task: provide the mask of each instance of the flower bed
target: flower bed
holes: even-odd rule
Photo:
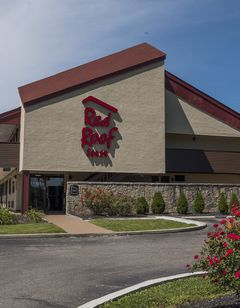
[[[209,273],[209,277],[212,283],[219,285],[222,289],[227,290],[234,291],[239,298],[240,294],[240,210],[239,206],[233,206],[232,213],[233,216],[226,219],[222,219],[219,224],[214,224],[214,231],[208,233],[208,237],[199,255],[194,255],[195,262],[192,267],[188,265],[193,271],[200,269]]]

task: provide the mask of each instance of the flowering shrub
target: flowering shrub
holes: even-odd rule
[[[214,224],[214,231],[208,233],[208,237],[199,255],[194,256],[195,262],[192,267],[192,271],[199,270],[207,271],[212,282],[217,284],[227,290],[235,291],[238,296],[240,295],[240,209],[238,206],[234,205],[232,209],[232,217],[226,219],[222,219],[219,224]],[[188,264],[187,267],[191,267]]]
[[[113,194],[110,192],[108,192],[98,188],[97,189],[85,188],[84,190],[83,188],[81,195],[80,194],[81,203],[85,206],[89,208],[94,214],[99,215],[107,214],[108,211],[111,216],[111,205],[113,204],[114,198]]]
[[[82,205],[87,207],[96,215],[119,216],[127,216],[132,214],[134,204],[134,200],[129,197],[125,196],[119,196],[115,195],[111,192],[106,191],[98,188],[97,189],[87,188],[82,190],[81,196],[80,196]]]

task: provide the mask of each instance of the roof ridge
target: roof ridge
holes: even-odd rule
[[[81,65],[33,82],[19,87],[18,89],[23,105],[37,102],[72,90],[80,87],[126,71],[148,64],[165,60],[166,54],[158,49],[147,43],[142,43],[125,49]]]

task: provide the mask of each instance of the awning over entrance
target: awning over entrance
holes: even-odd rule
[[[19,165],[19,159],[20,143],[14,143],[0,142],[0,168],[9,168],[18,167]]]

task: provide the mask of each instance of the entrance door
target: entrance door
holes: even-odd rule
[[[45,213],[51,211],[63,211],[64,199],[64,178],[59,176],[37,175],[32,175],[30,178],[30,207],[39,209],[44,211]]]

